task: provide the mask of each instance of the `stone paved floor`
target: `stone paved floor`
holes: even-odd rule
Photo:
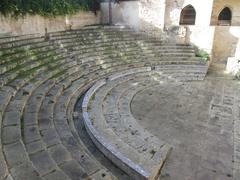
[[[160,179],[167,180],[240,180],[240,122],[239,118],[240,96],[240,82],[234,80],[223,74],[216,74],[210,70],[208,77],[203,82],[173,83],[166,83],[138,92],[133,99],[131,103],[131,109],[134,116],[142,126],[155,135],[173,146],[173,150],[164,167]]]

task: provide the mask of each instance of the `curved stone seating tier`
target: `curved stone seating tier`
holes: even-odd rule
[[[30,35],[7,38],[0,38],[0,135],[0,179],[32,180],[44,179],[49,180],[60,179],[117,179],[116,174],[110,171],[101,160],[111,163],[102,155],[100,159],[94,155],[85,142],[84,137],[79,135],[79,131],[74,116],[78,99],[95,83],[102,79],[111,79],[112,85],[108,87],[114,89],[120,84],[121,75],[127,76],[126,83],[131,81],[131,74],[147,69],[149,71],[156,71],[163,76],[188,80],[203,79],[206,73],[207,65],[195,57],[191,46],[169,44],[165,45],[161,42],[150,40],[136,34],[132,30],[115,27],[89,27],[82,30],[57,32],[49,34],[49,38],[45,38],[38,35]],[[127,141],[122,136],[118,140],[123,142],[124,147],[126,143],[130,148],[139,153],[135,148],[133,141]],[[149,149],[155,143],[160,141],[153,138],[149,144]],[[113,135],[120,132],[110,131]],[[144,74],[148,77],[152,72]],[[139,143],[142,139],[135,138]],[[182,50],[183,56],[178,55]],[[134,123],[134,127],[141,128]],[[128,121],[133,122],[134,118]],[[150,134],[144,132],[146,136]]]
[[[37,137],[33,135],[35,134],[28,134],[27,133],[28,133],[28,130],[27,131],[27,132],[24,132],[28,135],[27,136],[27,137],[31,138],[35,138]],[[16,118],[16,120],[20,119],[19,115],[20,116],[19,114]],[[6,132],[10,130],[12,130],[8,128],[8,126],[5,128],[7,129]],[[30,90],[26,91],[27,90],[23,91],[28,94]],[[26,100],[27,99],[22,99],[22,102],[25,102]],[[21,96],[22,92],[20,90],[19,96]],[[8,144],[9,143],[13,142],[11,141],[10,140],[12,140],[11,137],[9,141]],[[35,129],[35,127],[30,127],[30,129]],[[12,104],[15,104],[16,103],[14,100]],[[23,104],[18,107],[22,107],[24,106]],[[25,117],[24,119],[30,119],[26,117]],[[19,133],[19,131],[15,131],[17,132],[18,135]],[[42,92],[44,92],[42,88],[41,91]],[[33,104],[36,106],[37,104],[38,103]],[[15,136],[19,138],[19,135]],[[16,130],[17,130],[15,126],[14,128]],[[80,84],[84,85],[83,83]],[[9,114],[8,111],[7,114]],[[15,139],[13,139],[13,140],[17,140]],[[18,110],[21,111],[23,110]],[[35,122],[30,122],[33,123]],[[6,124],[9,125],[11,124]],[[29,141],[28,139],[27,142]],[[31,85],[30,87],[32,87]],[[47,85],[46,87],[48,87]],[[25,128],[27,129],[28,129],[28,128]],[[51,85],[51,82],[50,83]]]
[[[48,48],[49,42],[43,41],[45,39],[39,39],[39,42],[34,43],[30,43],[22,44],[19,46],[13,46],[5,48],[4,48],[2,44],[1,45],[1,60],[2,58],[1,64],[3,64],[15,59],[18,60],[20,59],[21,61],[21,57],[28,57],[26,56],[30,54],[29,52],[34,53],[34,52],[36,53],[40,50],[48,50]]]
[[[195,74],[196,70],[190,69],[187,72],[183,66],[178,67],[170,66],[161,69],[159,65],[158,70],[151,71],[151,67],[136,69],[134,69],[111,76],[104,80],[97,82],[86,94],[82,104],[84,120],[88,132],[93,141],[100,150],[120,168],[136,179],[152,179],[156,178],[170,150],[169,146],[144,130],[136,121],[132,116],[130,110],[130,101],[136,92],[153,85],[157,85],[167,80],[178,81],[198,80],[199,77]]]
[[[9,76],[11,77],[15,77],[17,75],[16,70],[17,69],[18,71],[22,70],[20,71],[26,71],[27,68],[23,69],[22,68],[18,66],[18,67],[14,69],[12,70],[13,72],[10,71],[10,73],[6,73],[9,78]],[[125,59],[130,58],[131,59],[135,58],[139,58],[139,55],[138,57],[136,56],[137,57],[132,57],[134,54],[133,54],[131,55],[129,51],[125,52],[125,54],[123,54],[123,53],[119,55],[121,57],[122,55],[124,60]],[[43,59],[41,59],[41,62],[38,62],[38,61],[32,64],[35,69],[32,70],[38,69],[36,68],[40,66],[36,66],[40,64],[43,66]],[[82,55],[86,56],[86,54],[91,54],[91,52],[85,53],[87,52],[83,52],[79,51],[81,52],[77,51]],[[112,55],[113,53],[115,56],[108,55],[111,57],[109,58],[111,58],[115,57],[116,59],[116,56],[116,54],[114,54],[117,51],[112,51],[114,52],[111,52]],[[100,55],[101,54],[97,53],[95,55],[95,57],[99,57]],[[99,51],[98,49],[95,49],[95,52],[100,52]],[[77,58],[81,58],[83,59],[81,56]],[[105,59],[106,57],[107,56],[102,57]],[[159,57],[155,58],[158,60]],[[125,55],[128,54],[128,56],[124,56]],[[84,59],[88,59],[85,57],[84,57]],[[137,54],[135,51],[135,54],[135,55]],[[145,55],[147,54],[145,51]],[[132,56],[129,57],[129,54],[130,55]],[[93,60],[94,62],[94,58],[92,58]],[[133,50],[137,51],[136,49]],[[146,56],[145,60],[147,58]],[[7,69],[4,67],[3,67],[3,68]],[[91,49],[90,47],[89,49]],[[124,49],[126,49],[125,47]],[[158,56],[160,56],[159,54]],[[55,55],[54,57],[56,57]],[[163,60],[162,62],[164,62]],[[172,62],[174,62],[173,60]],[[192,63],[191,61],[190,63]],[[46,58],[47,60],[47,57]],[[11,69],[11,66],[10,67]]]
[[[158,44],[154,43],[154,44],[151,43],[149,48],[148,44],[149,45],[148,41],[145,41],[139,38],[135,38],[131,36],[129,37],[123,37],[119,38],[120,35],[118,33],[118,36],[110,36],[108,35],[106,39],[104,36],[104,40],[100,41],[103,43],[111,43],[112,41],[112,39],[118,40],[118,43],[122,41],[128,42],[132,42],[136,44],[138,46],[143,49],[145,48],[146,49],[154,48],[155,52],[160,49],[160,50],[165,47],[165,51],[166,49],[170,50],[172,48],[176,51],[177,50],[183,51],[182,52],[183,54],[181,55],[184,55],[184,51],[191,53],[192,56],[194,54],[194,50],[193,48],[189,46],[172,44],[173,45],[169,44],[166,46],[162,44]],[[81,44],[89,44],[96,43],[96,39],[100,37],[100,39],[102,39],[101,35],[100,35],[96,37],[84,37],[84,38],[79,35],[80,36],[75,35],[74,37],[70,36],[69,36],[64,39],[60,39],[59,42],[61,42],[63,46],[67,47],[71,47],[72,41],[73,38],[75,40],[74,44],[76,45],[80,45],[75,41],[81,39],[82,40],[78,42]],[[136,42],[132,41],[135,40]]]
[[[56,55],[58,54],[50,54],[54,52],[56,53],[60,53],[55,51],[59,50],[58,49],[50,46],[49,44],[45,44],[45,45],[46,46],[37,48],[37,46],[34,50],[30,50],[29,52],[25,52],[19,51],[12,55],[13,54],[8,54],[8,57],[6,58],[4,57],[0,59],[2,59],[2,63],[1,66],[4,67],[4,66],[13,64],[13,65],[17,64],[20,65],[24,63],[29,61],[40,60],[47,55],[57,56]],[[25,50],[27,51],[29,50]],[[37,59],[38,58],[40,59]]]
[[[13,134],[9,137],[3,139],[6,141],[3,143],[12,143],[16,141],[21,137],[20,132],[20,128],[19,126],[21,113],[24,106],[24,103],[27,101],[27,97],[26,94],[23,100],[23,96],[21,100],[21,101],[23,104],[19,104],[19,108],[21,109],[14,109],[17,111],[12,112],[11,109],[15,106],[16,106],[19,100],[20,99],[11,102],[11,103],[8,107],[9,109],[10,110],[5,113],[5,119],[10,119],[9,116],[11,117],[11,115],[15,113],[15,115],[14,122],[6,121],[8,120],[2,121],[7,123],[8,124],[3,124],[7,127],[3,129],[3,134],[6,132],[6,134],[9,130],[13,129],[15,130]],[[24,120],[25,118],[26,122],[24,124],[28,125],[24,128],[24,137],[26,136],[28,138],[24,138],[24,143],[25,142],[28,143],[35,142],[39,137],[39,133],[35,134],[33,133],[37,133],[34,131],[38,128],[33,125],[37,122],[32,121],[35,119],[24,116]],[[30,103],[29,107],[31,107],[30,112],[29,112],[25,110],[25,114],[26,112],[31,114],[30,117],[32,117],[32,113],[34,113],[34,111],[32,108],[33,104],[35,106],[39,105],[39,104],[35,102],[36,103]],[[48,85],[43,84],[43,88],[49,89],[51,86],[47,84]],[[32,90],[25,90],[24,92],[30,95]],[[39,86],[40,89],[38,93],[42,92],[41,93],[41,95],[44,91],[45,90],[40,87]],[[19,98],[21,97],[23,93],[21,90],[18,94]],[[26,121],[29,120],[30,119],[31,120],[30,124]],[[83,81],[79,84],[84,85]],[[45,159],[46,161],[47,162],[51,164],[47,159]],[[39,102],[39,95],[38,97],[37,102]],[[53,84],[50,80],[49,84]],[[29,86],[32,88],[33,88],[33,86]],[[61,130],[60,128],[60,132],[62,132]],[[7,130],[4,131],[4,129],[5,129]],[[51,118],[47,119],[50,120],[50,119]],[[13,121],[13,119],[10,120]],[[27,108],[26,106],[25,109]],[[29,139],[30,137],[30,141]]]
[[[22,78],[30,74],[35,74],[39,71],[43,70],[44,69],[53,70],[55,65],[63,63],[66,64],[67,60],[66,55],[57,54],[54,49],[52,49],[48,44],[49,49],[47,53],[45,52],[47,51],[42,51],[36,52],[37,54],[32,57],[32,54],[26,54],[27,58],[23,60],[19,59],[15,60],[18,54],[19,55],[21,56],[22,52],[17,52],[19,53],[14,54],[13,62],[9,62],[9,64],[2,64],[1,67],[3,70],[1,71],[5,72],[1,74],[1,84],[3,85],[9,83],[9,81],[14,80],[18,75],[18,78],[22,77]],[[4,57],[3,60],[4,62]]]
[[[1,47],[12,47],[13,45],[17,45],[27,42],[33,42],[37,40],[38,42],[38,40],[41,35],[39,34],[26,34],[28,35],[12,36],[0,37],[0,43]]]

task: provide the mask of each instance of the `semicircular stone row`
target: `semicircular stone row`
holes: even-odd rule
[[[183,44],[171,44],[148,38],[129,29],[123,29],[111,27],[90,27],[76,30],[51,33],[44,37],[37,35],[29,35],[0,38],[0,135],[0,179],[32,180],[43,179],[49,180],[60,179],[127,179],[128,176],[121,171],[117,173],[111,171],[111,162],[101,155],[103,160],[99,159],[88,146],[85,141],[90,136],[83,137],[79,131],[78,123],[75,118],[76,113],[75,109],[80,97],[95,83],[107,78],[117,82],[121,76],[126,75],[130,77],[133,73],[145,71],[157,71],[171,79],[188,80],[199,80],[204,78],[207,70],[207,64],[196,57],[192,46]],[[133,145],[129,141],[129,145],[133,150]],[[108,162],[108,166],[104,165],[103,161]],[[123,123],[121,128],[125,128]]]
[[[137,122],[131,114],[130,105],[131,100],[136,93],[147,88],[161,84],[165,82],[182,80],[185,76],[185,80],[189,80],[189,73],[183,76],[182,72],[175,69],[174,78],[167,73],[157,70],[153,70],[149,67],[139,69],[136,69],[111,76],[104,80],[97,82],[86,94],[82,104],[85,125],[90,136],[98,148],[121,169],[136,179],[153,179],[157,178],[164,163],[171,149],[171,147],[144,130]],[[168,72],[170,69],[168,66]]]

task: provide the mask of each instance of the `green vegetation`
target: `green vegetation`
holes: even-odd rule
[[[209,55],[207,52],[201,49],[198,49],[200,48],[195,45],[193,45],[195,50],[195,53],[197,57],[201,57],[201,59],[205,61],[209,61],[210,56]]]
[[[6,16],[10,15],[8,16],[14,17],[23,16],[27,14],[33,14],[31,15],[37,14],[43,16],[48,16],[52,17],[56,16],[61,15],[73,14],[80,10],[97,12],[96,11],[99,9],[99,5],[98,0],[10,0],[0,0],[0,13]]]
[[[196,54],[197,57],[201,57],[203,59],[201,60],[208,61],[209,59],[209,54],[206,52],[202,50],[199,50]]]

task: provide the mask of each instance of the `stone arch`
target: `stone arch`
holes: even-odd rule
[[[195,25],[196,16],[196,12],[195,8],[191,5],[188,5],[184,7],[181,12],[180,20],[179,24],[182,25]]]
[[[230,8],[228,7],[224,7],[220,13],[219,12],[218,19],[218,25],[222,25],[229,26],[231,25],[232,17],[232,12]]]

